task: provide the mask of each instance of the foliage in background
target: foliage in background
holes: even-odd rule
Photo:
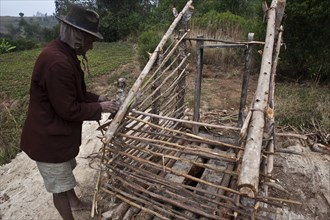
[[[207,13],[197,18],[193,19],[194,29],[196,28],[202,30],[207,33],[210,37],[214,39],[218,39],[238,41],[242,40],[242,36],[247,36],[247,33],[254,32],[253,24],[254,26],[254,21],[246,19],[240,16],[234,14],[230,12],[217,12],[212,10]]]
[[[308,80],[311,79],[317,82],[330,81],[330,30],[329,26],[330,22],[330,0],[321,0],[317,1],[313,0],[289,0],[285,9],[286,17],[284,24],[284,42],[286,46],[286,49],[282,51],[282,60],[280,65],[279,74],[282,78],[286,79],[290,78],[296,81]]]
[[[287,2],[285,11],[286,15],[284,19],[284,42],[287,48],[282,50],[281,60],[278,70],[278,75],[287,80],[292,79],[298,82],[311,79],[317,82],[329,82],[330,78],[330,42],[326,39],[330,39],[330,29],[327,27],[330,22],[330,15],[329,11],[330,5],[330,0],[291,0]],[[173,20],[172,8],[176,7],[179,12],[188,0],[75,0],[55,0],[56,14],[65,14],[67,11],[67,4],[70,3],[80,4],[86,7],[94,9],[98,11],[101,17],[100,24],[100,32],[105,36],[105,41],[109,42],[121,40],[129,40],[137,43],[140,34],[146,31],[164,31]],[[262,1],[258,0],[194,0],[193,4],[195,8],[193,18],[197,20],[209,19],[208,22],[214,23],[212,14],[219,14],[223,15],[223,19],[228,19],[227,23],[223,21],[217,23],[222,30],[226,29],[229,30],[232,24],[228,21],[236,16],[241,20],[247,21],[245,26],[240,25],[245,30],[240,39],[245,39],[247,31],[256,33],[255,40],[264,40],[266,24],[261,24],[264,16],[261,7]],[[34,41],[37,45],[40,42],[47,42],[58,36],[58,27],[47,29],[42,25],[37,25],[47,21],[47,20],[32,22],[26,22],[23,12],[21,16],[20,28],[8,27],[11,36],[7,36],[7,40],[12,36],[21,37]],[[18,51],[21,47],[19,45],[13,44]],[[269,6],[272,0],[267,0]],[[207,28],[212,28],[216,27],[209,26]],[[220,34],[227,34],[223,32]]]
[[[262,26],[261,22],[256,22],[256,21],[244,18],[242,16],[236,15],[228,11],[226,12],[217,12],[213,10],[205,14],[196,18],[194,17],[191,23],[191,30],[188,36],[193,38],[201,34],[204,38],[213,39],[220,39],[230,41],[247,41],[248,33],[255,33],[259,26],[263,27]],[[210,49],[204,49],[204,64],[219,64],[223,66],[228,69],[229,68],[236,67],[244,63],[244,48],[232,48]],[[215,44],[215,42],[205,42],[205,44]],[[195,43],[193,40],[192,44],[192,48],[195,48]],[[258,40],[256,35],[254,40]]]
[[[59,26],[57,21],[54,16],[34,17],[23,18],[24,14],[22,13],[19,21],[17,25],[12,25],[14,24],[7,25],[7,29],[8,33],[4,34],[0,34],[1,37],[6,39],[10,44],[15,46],[15,49],[11,51],[18,51],[34,49],[44,45],[45,43],[57,38],[59,31]]]
[[[24,121],[28,103],[29,96],[28,94],[30,83],[30,79],[35,61],[41,49],[34,49],[13,53],[0,54],[0,59],[1,68],[0,77],[0,160],[0,165],[9,162],[16,154],[19,150],[19,142],[22,125]],[[94,49],[88,52],[89,62],[91,73],[87,78],[87,85],[97,79],[98,76],[109,74],[109,73],[123,64],[130,62],[134,54],[132,46],[126,43],[96,43]]]
[[[143,0],[134,0],[136,1],[128,0],[114,0],[110,1],[106,0],[97,0],[97,7],[101,18],[100,25],[100,31],[104,36],[106,41],[115,41],[128,39],[129,35],[137,35],[139,31],[142,24],[146,22],[147,19],[150,14],[152,7],[152,2]]]
[[[155,31],[146,31],[141,34],[138,40],[138,60],[141,68],[143,68],[149,59],[149,54],[147,53],[153,53],[156,47],[161,39],[161,35],[159,32]]]
[[[34,49],[39,47],[39,46],[36,41],[30,39],[22,38],[24,37],[10,38],[8,36],[7,40],[10,44],[15,45],[16,45],[16,49],[12,51],[18,51],[29,50]]]
[[[0,41],[0,54],[7,53],[16,48],[16,46],[12,46],[8,41],[5,40],[7,39],[2,38]]]
[[[92,9],[96,9],[96,0],[56,0],[54,1],[55,5],[55,14],[58,15],[63,15],[67,14],[69,8],[69,4],[78,4],[84,7],[86,7]]]

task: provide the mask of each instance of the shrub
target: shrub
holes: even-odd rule
[[[16,45],[15,51],[21,51],[34,49],[39,47],[37,46],[39,46],[35,40],[23,38],[24,37],[20,37],[9,40],[8,38],[8,42],[9,42],[14,45]]]
[[[158,44],[161,39],[161,35],[159,32],[155,31],[148,31],[141,33],[141,34],[138,40],[138,59],[140,66],[141,67],[145,66],[149,58],[148,52],[151,53],[154,51]]]
[[[0,42],[0,54],[7,53],[15,49],[16,47],[17,46],[13,46],[7,41],[5,40],[7,39],[2,38]]]
[[[330,57],[330,45],[328,40],[330,37],[330,29],[325,27],[329,26],[330,18],[329,14],[330,0],[324,0],[315,1],[309,0],[291,0],[287,2],[286,11],[287,17],[284,22],[284,41],[286,45],[286,50],[283,50],[282,62],[279,67],[279,75],[286,78],[289,77],[296,80],[307,80],[312,79],[319,82],[330,80],[330,65],[329,61]]]

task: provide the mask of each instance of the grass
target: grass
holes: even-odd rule
[[[106,74],[114,70],[123,64],[130,62],[134,54],[133,50],[132,45],[125,43],[95,43],[93,50],[89,51],[87,55],[89,60],[92,78],[98,76]]]
[[[31,50],[4,54],[0,55],[0,131],[0,165],[7,163],[19,152],[19,144],[22,125],[24,121],[28,105],[30,80],[33,69],[34,63],[42,48]],[[94,49],[88,52],[89,63],[91,72],[87,79],[87,84],[92,82],[100,76],[105,75],[116,69],[121,65],[125,64],[131,61],[134,55],[133,47],[129,44],[125,43],[95,43]]]
[[[276,95],[275,104],[276,118],[278,125],[283,126],[290,126],[302,130],[311,130],[315,129],[315,125],[319,126],[327,132],[325,133],[330,133],[330,89],[328,86],[310,85],[305,85],[282,83],[278,83],[276,87]]]

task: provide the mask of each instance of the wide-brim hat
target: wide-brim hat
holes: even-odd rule
[[[72,4],[68,6],[70,7],[69,12],[66,16],[62,15],[56,15],[56,18],[65,23],[80,30],[88,33],[100,39],[103,39],[103,37],[98,31],[99,20],[99,16],[95,11],[88,9],[86,9],[82,7],[77,5]]]

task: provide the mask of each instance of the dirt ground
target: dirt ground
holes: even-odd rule
[[[42,179],[36,166],[35,162],[30,159],[23,151],[17,155],[10,163],[0,167],[0,219],[7,220],[24,220],[31,219],[50,220],[61,219],[61,218],[54,206],[52,200],[52,195],[45,190]],[[95,183],[97,176],[98,170],[91,168],[90,164],[94,161],[87,157],[97,152],[101,145],[100,140],[96,137],[101,135],[96,130],[98,126],[97,122],[85,122],[83,125],[83,139],[79,154],[77,158],[77,166],[74,172],[78,184],[75,189],[78,195],[81,199],[91,201],[94,193]],[[74,212],[75,219],[80,220],[92,219],[90,216],[90,211],[80,211],[78,212]]]
[[[283,152],[276,154],[273,174],[277,184],[281,185],[285,190],[274,189],[270,190],[271,196],[300,201],[303,205],[288,205],[283,209],[276,210],[277,214],[269,218],[274,219],[308,219],[330,219],[330,155],[314,152],[301,141],[289,139],[282,139],[277,142],[277,150]],[[34,162],[28,158],[26,154],[20,153],[12,162],[0,167],[0,219],[7,220],[50,219],[61,219],[53,205],[51,194],[47,193],[43,186],[43,182]],[[228,116],[228,120],[224,122],[217,121],[216,123],[231,123],[231,117],[238,112],[241,86],[241,74],[226,74],[217,67],[205,66],[202,85],[203,89],[202,98],[202,118],[207,116],[208,112],[213,112]],[[77,194],[85,200],[91,200],[93,196],[97,174],[97,169],[92,169],[90,165],[93,161],[89,156],[98,151],[101,143],[97,136],[101,135],[96,129],[99,125],[95,122],[85,122],[83,126],[83,140],[80,153],[77,159],[78,165],[75,171],[78,184],[76,188]],[[187,92],[192,95],[194,81],[192,68],[188,76]],[[102,78],[99,82],[92,85],[99,92],[105,92],[106,79]],[[74,212],[75,219],[91,219],[89,211]],[[257,75],[252,75],[250,82],[250,94],[252,94],[257,82]],[[188,94],[187,101],[191,102],[192,98]],[[128,67],[124,67],[118,71],[126,71]],[[92,219],[100,219],[99,216]]]

